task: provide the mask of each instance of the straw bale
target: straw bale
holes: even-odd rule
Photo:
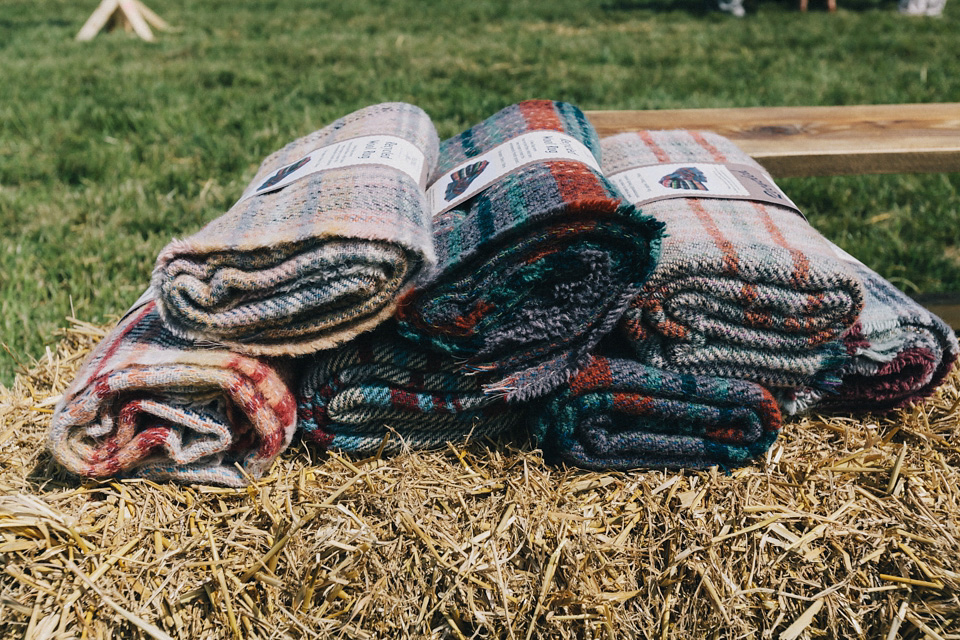
[[[792,421],[763,461],[732,471],[596,473],[547,466],[527,442],[477,442],[436,452],[412,452],[388,458],[349,459],[296,444],[277,462],[268,477],[244,490],[126,480],[98,483],[68,477],[42,447],[53,405],[102,329],[76,322],[57,346],[7,389],[0,387],[0,636],[22,638],[285,638],[310,637],[553,638],[960,638],[960,375],[955,371],[929,403],[887,416],[808,417]]]

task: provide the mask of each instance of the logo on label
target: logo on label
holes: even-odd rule
[[[694,167],[683,167],[661,178],[659,182],[663,186],[668,188],[707,191],[708,187],[704,183],[708,180],[703,172]]]
[[[450,181],[445,190],[445,200],[448,202],[465,192],[470,185],[485,169],[489,165],[488,161],[485,160],[469,165],[451,174]]]
[[[257,188],[257,192],[267,189],[274,186],[291,174],[308,163],[310,160],[310,156],[307,156],[302,159],[290,165],[281,168],[272,176],[264,182],[261,186]]]

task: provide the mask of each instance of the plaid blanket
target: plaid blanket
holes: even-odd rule
[[[864,285],[865,305],[859,319],[843,338],[848,360],[840,371],[841,384],[831,391],[807,388],[787,391],[781,395],[781,405],[787,413],[794,414],[815,407],[820,410],[861,411],[886,411],[919,401],[931,395],[948,374],[960,351],[956,335],[948,325],[915,302],[878,274],[861,263],[854,261],[854,267]]]
[[[648,203],[642,209],[667,225],[660,261],[641,293],[626,312],[622,328],[633,341],[639,358],[647,364],[675,371],[752,380],[771,387],[821,386],[837,381],[831,371],[842,362],[842,351],[836,341],[855,321],[862,306],[862,288],[851,268],[835,256],[826,240],[795,211],[778,205],[744,200],[688,197]],[[672,162],[740,163],[764,171],[756,162],[720,135],[690,131],[641,131],[603,139],[603,168],[608,175],[634,167]]]
[[[298,394],[299,423],[304,440],[356,454],[372,454],[383,446],[386,453],[395,452],[405,445],[415,448],[435,448],[448,442],[461,442],[471,435],[478,437],[496,434],[515,427],[521,414],[513,407],[508,408],[504,400],[483,393],[480,376],[462,373],[460,364],[447,355],[425,350],[401,338],[391,322],[335,350],[316,354],[304,366]]]
[[[332,347],[374,327],[393,313],[397,298],[423,269],[434,262],[430,220],[422,185],[402,171],[381,164],[346,166],[304,176],[281,189],[238,201],[230,210],[187,239],[174,241],[159,255],[151,284],[160,294],[161,313],[173,333],[186,338],[213,340],[245,353],[275,355],[303,354]],[[422,182],[436,162],[439,141],[431,120],[420,108],[402,103],[388,103],[366,107],[284,147],[264,160],[251,184],[264,188],[294,171],[316,149],[363,136],[390,135],[410,142],[424,153],[427,165]]]
[[[554,160],[529,164],[511,173],[457,207],[434,218],[434,241],[438,259],[438,273],[405,297],[399,309],[400,330],[412,340],[461,358],[491,373],[498,379],[488,390],[505,394],[511,400],[525,400],[541,395],[563,383],[604,334],[608,333],[646,278],[657,258],[661,225],[623,202],[603,176],[579,162]],[[541,130],[560,131],[576,139],[597,155],[600,147],[595,131],[578,108],[561,102],[527,101],[509,107],[457,136],[443,142],[435,178],[462,163],[524,133]]]
[[[132,476],[243,487],[248,477],[259,478],[290,442],[296,427],[295,399],[278,370],[269,363],[217,348],[202,348],[172,335],[161,322],[153,299],[132,309],[88,357],[56,408],[47,443],[55,458],[71,472],[88,477]]]
[[[570,380],[570,384],[544,402],[533,415],[532,433],[548,458],[595,470],[626,469],[642,467],[700,468],[716,465],[739,465],[767,450],[776,439],[781,425],[781,416],[773,396],[765,389],[748,381],[668,372],[631,360],[596,356]]]

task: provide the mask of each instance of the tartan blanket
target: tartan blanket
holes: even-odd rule
[[[640,467],[701,468],[717,465],[733,466],[742,464],[766,451],[776,439],[781,425],[781,415],[773,396],[761,386],[742,380],[671,372],[651,367],[634,360],[594,356],[587,366],[574,375],[569,384],[538,407],[533,414],[532,433],[548,459],[594,470],[628,469]]]
[[[376,326],[393,313],[399,295],[410,286],[419,273],[434,262],[430,220],[422,184],[396,168],[375,164],[333,168],[301,177],[285,187],[239,201],[230,210],[187,239],[172,241],[159,255],[151,281],[159,293],[161,314],[173,333],[185,338],[211,340],[249,354],[294,355],[330,348]],[[426,157],[423,181],[436,162],[439,140],[430,118],[419,108],[405,103],[386,103],[363,108],[275,152],[262,163],[251,184],[262,189],[289,174],[316,149],[363,136],[390,135],[413,143]]]
[[[660,260],[643,289],[630,306],[621,325],[643,362],[660,368],[703,375],[742,378],[771,387],[825,386],[837,382],[832,370],[842,363],[842,350],[836,341],[856,320],[863,303],[862,287],[852,269],[835,255],[827,241],[799,213],[779,205],[743,200],[688,197],[650,202],[642,210],[666,225]],[[726,138],[710,133],[680,130],[634,132],[603,139],[603,170],[609,175],[634,167],[672,162],[739,163],[767,172]]]
[[[840,370],[841,382],[835,389],[825,390],[808,388],[786,391],[780,399],[783,410],[791,415],[812,409],[843,411],[887,411],[920,401],[931,395],[949,373],[960,352],[956,335],[947,324],[904,294],[892,284],[865,265],[850,258],[864,286],[865,304],[859,319],[842,338],[848,359]]]
[[[658,254],[661,225],[622,201],[604,176],[578,161],[554,160],[529,164],[514,171],[455,208],[434,218],[434,240],[439,271],[404,297],[398,310],[401,332],[414,341],[463,359],[495,376],[487,390],[503,394],[510,400],[527,400],[543,394],[563,383],[616,322],[649,274]],[[543,130],[562,132],[580,141],[597,156],[600,145],[595,131],[578,108],[562,102],[527,101],[506,108],[477,125],[441,144],[440,159],[433,179],[460,164],[524,133]]]
[[[292,440],[296,424],[296,402],[279,370],[267,362],[217,348],[200,347],[171,334],[162,323],[153,300],[135,306],[90,354],[55,409],[47,445],[58,461],[72,473],[95,478],[122,476],[237,486],[245,486],[250,478],[259,478]]]
[[[423,348],[400,337],[393,323],[388,323],[335,350],[315,354],[302,368],[298,397],[299,424],[303,439],[327,447],[361,455],[377,452],[382,446],[385,453],[395,453],[405,445],[417,449],[435,448],[450,442],[462,442],[471,435],[477,438],[513,429],[519,422],[520,412],[514,407],[508,407],[504,400],[484,393],[480,376],[466,374],[451,356]]]

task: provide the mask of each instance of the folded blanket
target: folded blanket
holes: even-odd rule
[[[569,385],[543,403],[533,417],[532,432],[548,458],[595,470],[625,469],[641,467],[700,468],[716,465],[731,466],[741,464],[767,450],[776,439],[781,425],[781,416],[773,396],[761,386],[743,380],[676,373],[654,368],[632,360],[596,356],[572,378]]]
[[[397,452],[404,444],[417,449],[440,447],[447,442],[461,442],[471,435],[476,438],[500,433],[516,427],[521,414],[502,399],[483,393],[480,377],[461,372],[461,365],[449,356],[426,350],[401,338],[392,323],[388,324],[335,350],[316,354],[304,367],[298,397],[299,422],[304,440],[356,454],[369,454],[379,450],[388,434],[393,434],[384,447],[385,453]]]
[[[863,411],[886,411],[916,402],[931,395],[948,374],[960,351],[956,335],[948,325],[915,302],[878,274],[855,259],[849,258],[864,286],[865,304],[859,319],[843,338],[848,360],[840,371],[841,385],[829,391],[808,388],[788,391],[781,396],[781,403],[786,413],[795,414],[815,407],[820,410]],[[837,248],[840,255],[846,254]]]
[[[185,240],[175,240],[159,255],[151,284],[160,293],[160,312],[174,334],[187,338],[212,340],[246,353],[276,355],[302,354],[333,347],[374,326],[393,313],[397,299],[419,273],[434,262],[430,217],[423,198],[426,176],[436,163],[439,142],[431,120],[419,107],[401,103],[387,103],[364,108],[284,147],[264,160],[246,193],[228,212]],[[382,163],[352,164],[310,173],[312,163],[333,162],[347,155],[362,156],[380,158],[393,152],[392,160],[404,160],[415,169],[408,172]]]
[[[639,359],[650,365],[680,372],[747,379],[772,387],[824,386],[837,382],[832,370],[842,362],[838,338],[854,323],[862,306],[862,287],[850,267],[835,256],[826,240],[794,209],[768,202],[695,196],[706,191],[692,167],[683,167],[661,178],[660,184],[687,196],[650,202],[640,208],[667,225],[660,260],[643,290],[625,314],[622,327],[633,341]],[[690,131],[641,131],[603,139],[603,169],[616,184],[618,173],[635,167],[668,163],[738,163],[771,184],[772,180],[758,164],[729,141],[715,134]]]
[[[91,353],[55,410],[47,444],[57,460],[71,472],[90,477],[130,476],[237,486],[247,485],[247,477],[259,478],[290,442],[296,427],[296,402],[279,371],[272,364],[217,348],[202,348],[172,335],[163,325],[153,300],[138,303]]]
[[[493,374],[498,380],[487,388],[519,401],[542,395],[565,381],[604,334],[610,331],[651,270],[658,253],[661,225],[622,201],[602,175],[585,164],[570,160],[543,160],[522,167],[493,182],[488,188],[434,219],[438,274],[404,298],[398,311],[401,332],[413,340],[461,358]],[[439,164],[432,180],[507,141],[535,131],[562,132],[596,155],[600,152],[596,133],[578,108],[561,102],[529,101],[506,108],[480,124],[442,143]],[[462,170],[449,185],[447,196],[454,195],[487,166],[481,161]]]

